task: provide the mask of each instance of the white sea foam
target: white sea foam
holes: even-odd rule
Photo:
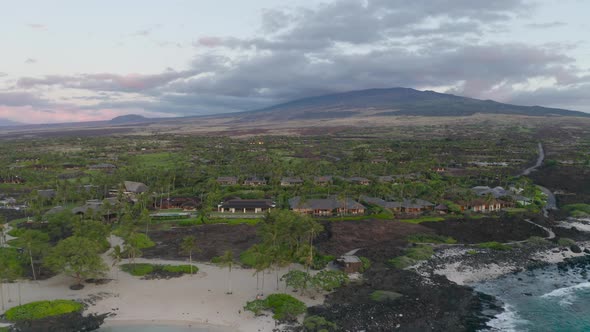
[[[565,287],[554,290],[541,296],[541,298],[559,298],[559,304],[562,306],[567,306],[572,305],[576,298],[576,292],[582,289],[590,289],[590,282],[585,282],[573,286]]]
[[[494,318],[487,323],[489,329],[486,331],[501,332],[519,332],[526,331],[526,329],[523,329],[523,325],[530,324],[527,320],[522,319],[518,314],[512,305],[508,304],[504,304],[503,308],[503,312],[499,314]]]

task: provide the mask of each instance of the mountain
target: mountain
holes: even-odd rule
[[[127,115],[119,116],[114,118],[109,121],[110,124],[121,124],[140,123],[150,121],[152,121],[152,119],[147,118],[143,116],[135,114],[129,114]]]
[[[408,88],[390,88],[388,89],[373,89],[347,92],[300,99],[258,110],[239,113],[242,121],[269,120],[279,120],[328,119],[362,116],[470,116],[476,114],[503,114],[537,116],[575,116],[590,117],[590,114],[581,112],[536,106],[521,106],[501,103],[490,100],[481,100],[430,91],[421,91]]]
[[[21,123],[10,120],[2,118],[0,118],[0,127],[16,126],[21,125],[23,124]]]

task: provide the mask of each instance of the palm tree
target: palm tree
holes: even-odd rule
[[[199,251],[199,249],[197,245],[197,242],[195,237],[191,235],[192,236],[187,236],[183,238],[181,245],[181,252],[189,255],[190,274],[193,275],[192,256],[193,252],[195,252]]]
[[[220,258],[219,264],[223,267],[227,266],[228,268],[228,292],[225,294],[232,294],[232,293],[231,272],[234,260],[233,256],[233,252],[231,250],[227,250]]]
[[[116,278],[118,281],[118,276],[119,270],[117,266],[122,260],[123,258],[123,252],[120,245],[116,245],[113,249],[113,250],[110,254],[110,256],[113,260],[112,267],[116,267]]]
[[[264,292],[264,284],[265,278],[264,271],[269,267],[270,263],[268,257],[268,252],[267,247],[260,244],[256,244],[249,250],[253,253],[255,263],[254,264],[255,273],[257,278],[257,290],[259,283],[259,273],[262,272],[262,281],[261,288]]]

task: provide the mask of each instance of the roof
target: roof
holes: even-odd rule
[[[87,200],[85,204],[81,206],[72,209],[72,213],[77,214],[86,214],[89,210],[93,210],[94,212],[98,212],[103,204],[104,200],[93,199],[91,200]],[[107,201],[113,206],[115,205],[117,201],[117,197],[113,197],[109,198],[104,199]],[[114,212],[114,207],[113,209],[113,214]]]
[[[354,263],[362,263],[362,262],[359,257],[352,255],[344,255],[336,259],[340,262],[349,264]]]
[[[332,180],[332,175],[325,175],[321,176],[317,176],[312,179],[316,182],[331,182]]]
[[[47,189],[43,190],[37,190],[38,195],[45,198],[52,198],[56,196],[56,191],[53,189]]]
[[[362,200],[368,203],[380,206],[384,208],[392,209],[405,208],[420,208],[431,207],[435,205],[428,201],[420,199],[405,199],[402,201],[386,201],[382,199],[374,197],[361,196],[361,200]]]
[[[355,201],[350,198],[342,199],[337,198],[333,196],[323,199],[303,199],[299,196],[289,199],[289,204],[292,209],[299,209],[322,210],[327,210],[344,209],[342,208],[351,209],[366,209],[363,205]]]
[[[248,208],[273,208],[276,206],[272,200],[264,199],[259,200],[251,199],[233,199],[221,203],[219,207],[228,208],[235,208],[239,209]]]
[[[148,191],[148,187],[144,184],[139,182],[125,181],[124,182],[125,188],[127,192],[138,193],[142,193]]]

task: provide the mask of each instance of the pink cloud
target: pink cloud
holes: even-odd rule
[[[221,38],[208,36],[210,37],[202,37],[198,39],[196,47],[198,45],[207,47],[212,48],[220,46],[223,44],[223,40]]]
[[[46,111],[35,109],[29,106],[13,107],[0,106],[0,117],[14,121],[30,124],[52,123],[80,122],[109,120],[115,117],[128,114],[137,114],[149,117],[170,117],[170,114],[143,111],[138,109],[120,109],[80,110],[57,109],[59,110]]]

